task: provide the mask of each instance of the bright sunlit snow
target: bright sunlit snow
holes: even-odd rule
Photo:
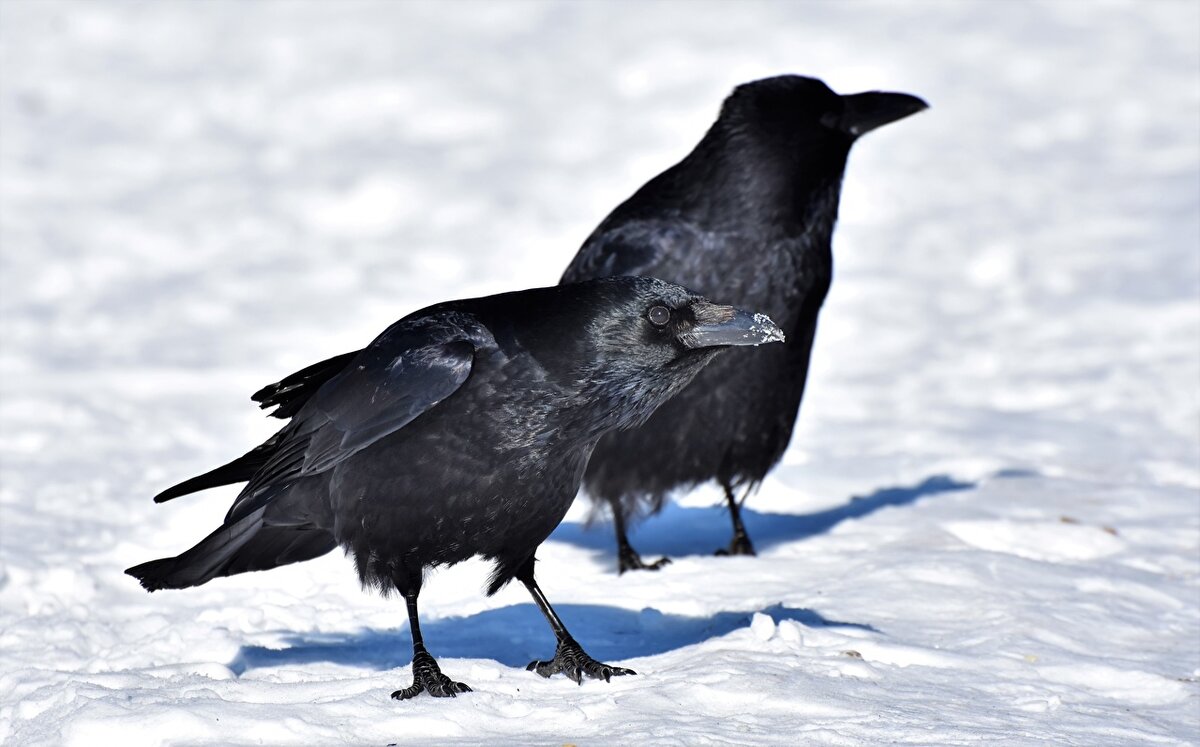
[[[638,3],[4,2],[0,13],[0,742],[11,745],[466,744],[1184,745],[1200,742],[1200,11],[1193,2]],[[388,693],[412,681],[404,605],[363,593],[343,556],[147,595],[123,568],[186,549],[218,524],[236,491],[227,488],[154,506],[155,492],[240,454],[274,431],[248,394],[304,365],[362,345],[403,314],[435,301],[553,283],[595,223],[643,182],[687,153],[734,84],[786,71],[817,75],[841,92],[883,88],[920,94],[933,108],[862,138],[851,156],[835,242],[836,278],[822,317],[801,423],[784,462],[748,504],[747,524],[759,558],[712,558],[730,532],[715,490],[701,489],[642,526],[632,539],[645,557],[674,556],[666,570],[617,575],[609,525],[587,526],[583,501],[540,552],[539,581],[576,636],[594,656],[638,670],[609,684],[537,678],[523,664],[553,652],[553,636],[522,588],[483,597],[487,567],[475,562],[433,575],[422,596],[425,640],[445,672],[476,690],[454,700],[391,701]]]

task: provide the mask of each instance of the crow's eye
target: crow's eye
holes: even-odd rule
[[[648,318],[652,324],[660,327],[666,324],[670,321],[670,310],[666,307],[661,305],[657,305],[650,308],[647,313]]]

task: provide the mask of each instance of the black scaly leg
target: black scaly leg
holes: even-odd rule
[[[733,534],[729,547],[717,550],[715,554],[721,556],[744,555],[754,556],[756,553],[741,519],[740,503],[735,499],[732,486],[727,482],[722,481],[722,485],[724,489],[733,527]],[[749,487],[742,499],[743,503],[750,492]]]
[[[526,668],[546,678],[561,672],[580,685],[584,676],[609,681],[612,676],[632,675],[637,673],[632,670],[602,663],[590,657],[572,637],[545,597],[533,577],[534,559],[531,555],[518,572],[516,576],[527,588],[553,630],[558,642],[554,658],[548,661],[534,660]]]
[[[619,499],[612,499],[609,501],[612,512],[618,548],[618,573],[622,574],[629,570],[657,570],[670,563],[670,558],[664,557],[650,563],[644,562],[639,553],[630,545],[625,526],[624,509]]]
[[[391,695],[393,699],[406,700],[414,697],[424,691],[435,697],[456,697],[457,693],[471,692],[471,688],[463,683],[453,681],[442,673],[436,661],[426,650],[422,638],[418,619],[417,602],[418,592],[405,593],[414,653],[412,663],[414,681],[412,685],[401,690],[394,691]]]

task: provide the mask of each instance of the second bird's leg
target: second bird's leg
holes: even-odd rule
[[[531,555],[516,576],[527,588],[557,637],[557,646],[554,658],[546,661],[534,659],[526,669],[547,678],[557,673],[564,673],[578,684],[582,684],[583,676],[609,681],[611,677],[637,674],[633,670],[599,662],[588,655],[570,634],[551,606],[533,577],[534,559]]]
[[[622,574],[629,570],[657,570],[671,562],[670,558],[664,557],[650,563],[643,561],[640,555],[632,546],[628,538],[625,525],[624,508],[619,499],[613,499],[609,501],[612,512],[618,550],[618,573]]]
[[[414,697],[422,692],[427,692],[434,697],[456,697],[457,693],[471,692],[471,688],[463,683],[453,681],[442,673],[436,661],[425,649],[419,626],[417,607],[417,592],[405,593],[414,651],[412,666],[414,681],[411,686],[392,692],[391,697],[398,700],[406,700]]]
[[[756,553],[742,521],[740,508],[741,504],[735,498],[732,486],[727,482],[722,482],[730,512],[733,529],[733,534],[729,547],[716,550],[717,555],[725,556],[730,555],[745,555],[754,556]],[[742,498],[743,503],[751,488],[747,488],[746,494]]]

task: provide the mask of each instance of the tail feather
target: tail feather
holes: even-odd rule
[[[263,523],[264,507],[230,524],[223,525],[195,546],[176,557],[154,560],[127,569],[126,573],[136,578],[149,591],[186,588],[200,585],[216,577],[267,569],[314,558],[329,552],[337,545],[329,531],[309,527],[267,526]]]

